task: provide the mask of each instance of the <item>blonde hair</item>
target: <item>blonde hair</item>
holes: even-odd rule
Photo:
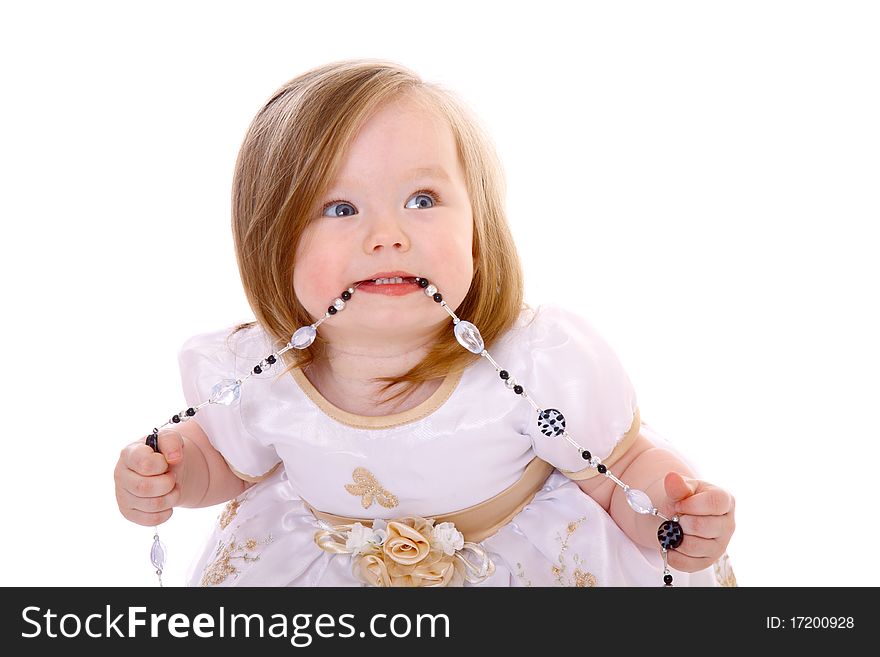
[[[286,345],[297,328],[314,322],[293,291],[294,255],[304,231],[342,163],[347,150],[365,121],[385,104],[406,97],[449,121],[465,176],[474,221],[472,250],[474,261],[473,284],[455,314],[477,325],[487,348],[515,323],[523,307],[523,279],[521,263],[505,215],[506,181],[494,145],[466,105],[440,84],[425,82],[411,70],[388,60],[356,59],[328,63],[297,76],[278,89],[255,116],[245,136],[236,161],[232,193],[232,226],[236,256],[244,290],[257,321],[241,324],[232,333],[259,323],[279,348]],[[407,384],[384,402],[409,394],[421,383],[466,367],[480,357],[462,348],[453,335],[450,324],[437,331],[435,345],[421,361],[401,376],[374,378],[387,383],[381,388],[385,393],[398,384]],[[288,366],[281,374],[310,365],[325,345],[319,330],[315,343],[303,350],[292,349],[284,353]]]

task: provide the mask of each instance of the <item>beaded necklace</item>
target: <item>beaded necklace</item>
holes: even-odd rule
[[[668,564],[668,550],[677,548],[685,537],[677,515],[667,519],[653,504],[646,492],[630,487],[613,474],[599,459],[579,444],[568,434],[563,413],[555,408],[542,409],[509,372],[498,364],[484,347],[484,342],[478,329],[475,325],[456,316],[443,299],[437,288],[423,277],[402,277],[405,281],[419,285],[427,296],[440,305],[452,317],[455,339],[467,350],[483,357],[492,365],[507,388],[527,401],[536,411],[538,428],[545,435],[567,441],[581,456],[588,465],[613,482],[624,491],[628,504],[636,513],[656,516],[664,520],[658,527],[657,535],[663,560],[663,585],[671,588],[673,580]],[[158,436],[160,429],[190,420],[205,406],[211,404],[231,405],[239,399],[241,386],[249,377],[259,375],[273,366],[284,353],[291,349],[305,349],[313,343],[317,334],[317,327],[326,320],[344,309],[362,281],[343,291],[327,309],[324,315],[315,323],[298,328],[284,348],[269,355],[254,366],[248,374],[239,379],[224,379],[213,386],[209,399],[175,414],[166,423],[152,430],[145,442],[158,452]],[[161,586],[166,553],[155,526],[150,557]]]

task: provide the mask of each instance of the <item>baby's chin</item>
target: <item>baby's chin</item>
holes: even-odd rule
[[[437,328],[440,324],[451,321],[449,315],[436,304],[427,299],[418,299],[402,303],[398,300],[379,299],[373,304],[370,299],[355,308],[354,303],[358,300],[354,298],[341,310],[325,319],[317,330],[340,337],[359,333],[377,337],[381,336],[388,341],[397,341],[428,332]]]

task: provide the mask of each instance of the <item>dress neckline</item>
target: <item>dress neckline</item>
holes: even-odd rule
[[[465,369],[456,370],[446,375],[438,388],[425,400],[413,408],[401,412],[383,416],[368,416],[349,412],[338,407],[324,397],[304,374],[301,368],[296,368],[291,371],[293,378],[302,391],[320,410],[333,419],[343,424],[358,428],[373,429],[387,429],[416,421],[429,415],[441,407],[452,395],[457,388]]]

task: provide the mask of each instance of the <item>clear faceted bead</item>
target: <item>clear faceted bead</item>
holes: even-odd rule
[[[433,284],[429,284],[425,289],[424,287],[424,292],[427,296],[432,297],[439,290]]]
[[[465,321],[461,321],[454,325],[455,336],[461,345],[473,353],[480,354],[484,349],[484,343],[480,333],[476,326],[469,322]]]
[[[648,495],[643,491],[632,488],[631,487],[626,493],[627,500],[632,509],[638,513],[643,514],[651,514],[654,507]]]
[[[291,339],[291,344],[298,349],[305,349],[313,343],[317,334],[316,329],[309,325],[300,328],[294,333]]]
[[[159,539],[158,535],[156,535],[152,546],[150,556],[152,564],[156,569],[160,571],[164,570],[164,567],[166,555],[165,547]]]
[[[338,310],[342,310],[345,306],[345,302],[344,300],[340,298],[336,298],[334,301],[334,307]]]
[[[213,403],[229,406],[239,399],[240,393],[240,381],[233,379],[225,379],[214,385],[211,391],[210,402]]]

